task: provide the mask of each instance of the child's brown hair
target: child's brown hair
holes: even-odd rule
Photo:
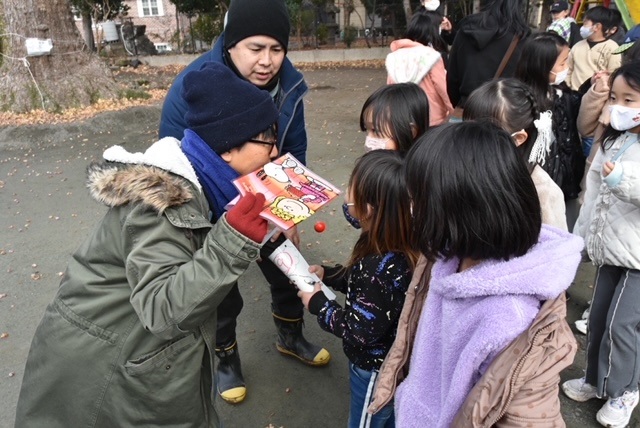
[[[363,230],[360,237],[355,245],[347,266],[353,266],[357,261],[370,254],[383,254],[389,252],[397,252],[404,253],[413,269],[417,261],[418,253],[412,244],[411,202],[404,177],[404,164],[402,156],[399,152],[390,150],[377,150],[366,153],[358,159],[349,180],[349,186],[353,198],[352,202],[356,215],[359,219]]]

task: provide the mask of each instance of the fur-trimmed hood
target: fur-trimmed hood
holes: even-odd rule
[[[473,267],[462,272],[457,272],[459,259],[440,260],[433,266],[430,292],[437,293],[448,299],[468,299],[491,296],[525,295],[532,296],[541,301],[557,298],[572,282],[581,259],[581,251],[584,246],[583,240],[576,236],[548,225],[543,225],[540,232],[538,243],[522,256],[513,258],[508,261],[500,260],[485,260]]]
[[[168,208],[181,205],[191,200],[193,196],[186,180],[157,167],[145,165],[128,165],[109,162],[103,163],[92,163],[87,169],[88,178],[87,184],[92,198],[110,207],[121,206],[130,203],[141,203],[149,206],[161,214]]]
[[[180,142],[173,138],[164,138],[150,146],[144,153],[131,153],[119,146],[114,146],[104,151],[104,158],[107,162],[93,162],[87,169],[87,186],[92,197],[96,200],[110,207],[120,206],[130,203],[141,203],[149,206],[160,214],[170,207],[179,206],[191,200],[193,196],[189,181],[199,191],[201,188],[193,168],[180,148]]]

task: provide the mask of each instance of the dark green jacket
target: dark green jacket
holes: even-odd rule
[[[16,427],[133,427],[154,426],[177,427],[218,427],[219,423],[213,404],[212,373],[216,326],[216,308],[238,278],[259,255],[259,245],[232,229],[224,216],[213,226],[209,221],[209,206],[197,183],[153,166],[107,163],[90,167],[89,186],[93,197],[107,204],[110,208],[93,232],[72,257],[54,301],[48,306],[31,345],[17,409]],[[176,139],[176,151],[167,155],[185,158]]]

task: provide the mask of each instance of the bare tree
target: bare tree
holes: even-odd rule
[[[0,108],[4,111],[22,112],[43,108],[49,111],[58,111],[71,107],[87,106],[101,98],[113,98],[116,93],[116,86],[110,71],[97,55],[87,49],[74,23],[69,0],[2,0],[5,35],[3,42],[3,62],[0,68]],[[27,38],[35,38],[52,43],[53,47],[48,55],[28,56],[26,45]]]
[[[403,0],[402,2],[404,14],[405,14],[406,22],[407,23],[409,23],[412,15],[412,9],[410,4],[410,0]]]

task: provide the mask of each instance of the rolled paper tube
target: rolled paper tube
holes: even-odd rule
[[[309,273],[309,266],[307,262],[293,243],[288,239],[272,252],[269,258],[296,286],[300,290],[306,292],[312,292],[314,288],[314,284],[322,280],[314,273]],[[329,300],[334,300],[336,295],[322,283],[322,290]]]

